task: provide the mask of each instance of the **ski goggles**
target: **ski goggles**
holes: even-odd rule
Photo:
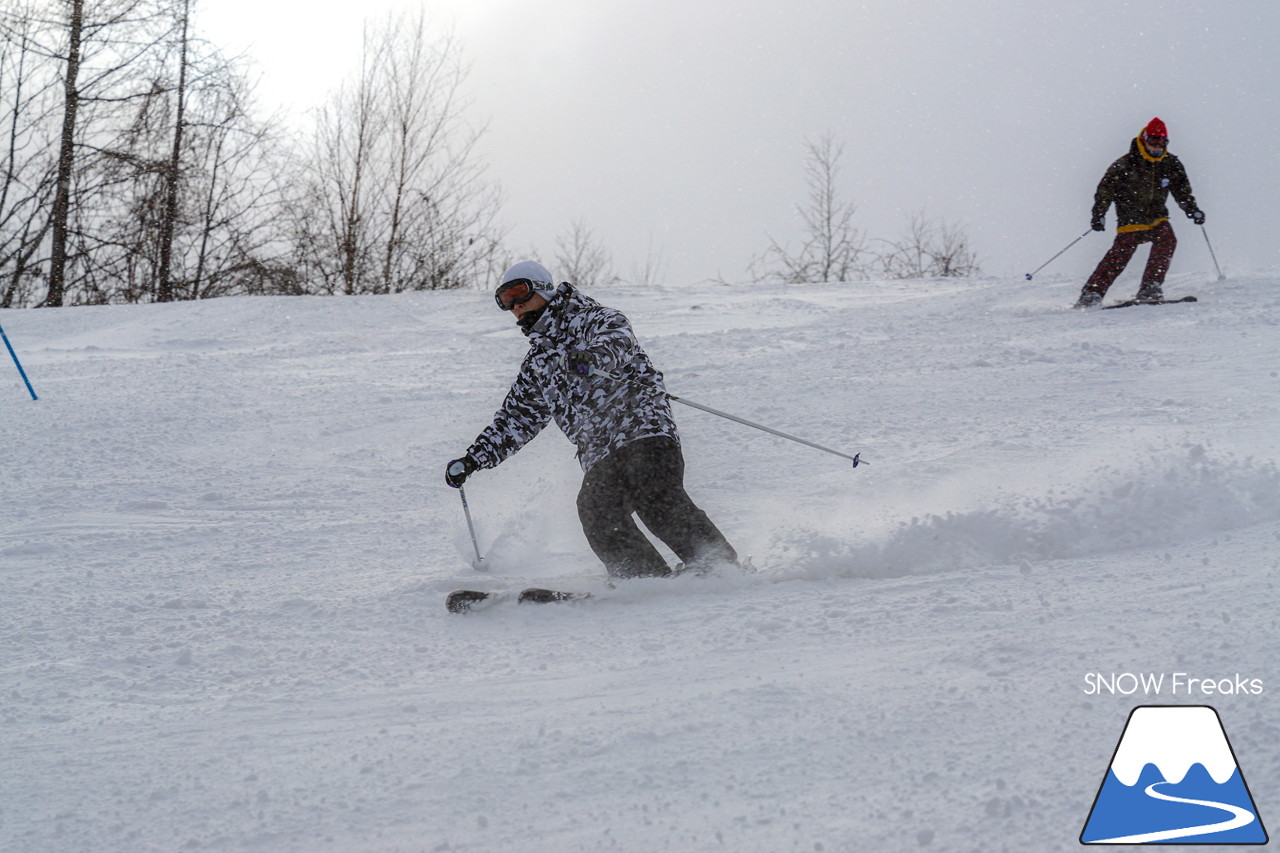
[[[495,292],[495,300],[500,310],[511,311],[515,305],[528,301],[536,292],[534,282],[528,279],[514,279],[499,286]]]
[[[1151,136],[1146,136],[1145,139],[1146,143],[1149,148],[1164,149],[1166,146],[1168,141],[1167,137]]]

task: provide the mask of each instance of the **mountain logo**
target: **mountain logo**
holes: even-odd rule
[[[1081,844],[1217,844],[1262,845],[1269,840],[1216,710],[1208,706],[1138,706],[1131,712],[1080,837]]]

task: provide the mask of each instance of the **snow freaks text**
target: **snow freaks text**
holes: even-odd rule
[[[1089,695],[1158,695],[1203,697],[1219,695],[1261,695],[1264,691],[1263,681],[1259,678],[1248,678],[1238,673],[1230,677],[1218,678],[1196,677],[1184,672],[1162,673],[1111,673],[1091,672],[1084,675],[1084,694]]]

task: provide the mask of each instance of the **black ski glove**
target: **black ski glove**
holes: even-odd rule
[[[456,488],[461,488],[467,478],[479,468],[475,460],[468,455],[449,462],[446,468],[445,483],[451,487]]]
[[[568,372],[590,377],[598,362],[597,357],[588,350],[573,350],[565,355],[565,368]]]
[[[1203,225],[1206,218],[1205,214],[1202,210],[1196,209],[1187,214],[1196,225]]]
[[[1104,217],[1093,217],[1091,224],[1092,231],[1105,231],[1105,224]]]

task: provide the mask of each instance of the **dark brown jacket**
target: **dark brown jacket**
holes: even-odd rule
[[[1121,233],[1148,229],[1168,219],[1167,198],[1170,192],[1181,208],[1189,215],[1198,208],[1185,170],[1179,159],[1167,151],[1157,158],[1148,153],[1140,138],[1136,137],[1131,143],[1129,153],[1116,160],[1107,170],[1097,188],[1092,214],[1095,219],[1103,217],[1113,201],[1116,205],[1118,224],[1117,231]]]

